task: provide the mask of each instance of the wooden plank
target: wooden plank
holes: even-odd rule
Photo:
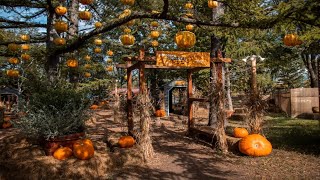
[[[126,69],[130,67],[131,66],[129,66],[126,64],[116,64],[117,69],[118,68],[121,68]]]
[[[211,58],[211,61],[214,62],[220,62],[229,63],[233,60],[230,58]]]
[[[209,102],[209,99],[207,98],[195,98],[191,97],[187,100],[191,101],[204,102]]]
[[[144,70],[145,72],[144,64],[145,63],[141,62],[139,64],[139,93],[143,94],[145,91],[145,75]]]
[[[133,117],[133,113],[132,96],[132,72],[128,70],[127,73],[127,116],[128,128],[128,132],[132,131],[134,127]],[[127,63],[128,67],[129,65],[130,67],[131,63],[129,60]]]
[[[193,101],[189,101],[189,98],[192,97],[193,93],[192,95],[192,71],[188,70],[187,78],[188,84],[187,92],[188,104],[188,128],[192,127],[193,125],[194,127],[193,111]]]

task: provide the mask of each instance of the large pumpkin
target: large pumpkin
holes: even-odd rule
[[[54,26],[55,30],[59,33],[66,32],[68,29],[68,24],[66,22],[62,21],[59,21],[55,22]]]
[[[79,12],[79,18],[82,20],[90,20],[92,16],[91,12],[87,11],[83,11]]]
[[[135,143],[135,141],[133,137],[131,136],[124,136],[120,137],[120,138],[118,142],[119,147],[124,148],[128,148],[132,147]]]
[[[152,30],[150,34],[151,38],[157,39],[155,38],[158,38],[160,36],[160,32],[155,30],[153,32]]]
[[[60,5],[55,8],[55,13],[60,16],[64,15],[65,13],[66,15],[67,9],[67,8],[63,6]]]
[[[76,141],[73,145],[73,153],[75,157],[82,160],[86,160],[92,158],[94,155],[94,149],[92,141],[88,139],[83,139],[85,140],[80,140]]]
[[[21,40],[26,41],[30,40],[30,36],[25,34],[21,35],[20,36]]]
[[[8,59],[8,62],[11,64],[18,64],[20,62],[18,58],[12,57]]]
[[[65,45],[66,44],[66,40],[63,38],[62,38],[58,37],[60,38],[55,38],[53,41],[55,45],[60,46]]]
[[[242,128],[236,127],[235,129],[234,127],[233,133],[234,137],[238,138],[242,138],[247,136],[248,135],[249,135],[248,131],[244,128]]]
[[[28,54],[25,53],[21,55],[21,59],[25,60],[26,61],[30,60],[31,56]]]
[[[71,68],[74,68],[78,66],[78,61],[76,59],[72,58],[70,59],[68,59],[67,62],[67,66]]]
[[[53,154],[53,157],[59,160],[64,160],[68,158],[73,155],[72,149],[71,149],[68,147],[62,147],[58,148]]]
[[[177,33],[175,37],[175,41],[179,48],[190,48],[194,46],[196,42],[196,38],[195,34],[189,31],[181,31]]]
[[[135,37],[133,35],[129,34],[125,34],[120,36],[120,40],[123,45],[129,45],[127,46],[133,45],[135,41]]]
[[[135,0],[120,0],[122,4],[126,5],[130,5],[130,6],[134,5]]]
[[[80,3],[84,5],[88,5],[93,3],[94,0],[79,0]]]
[[[21,47],[22,50],[27,51],[30,49],[30,45],[28,44],[22,44]]]
[[[11,51],[16,51],[20,48],[19,47],[18,45],[14,43],[10,43],[9,45],[8,43],[8,49]]]
[[[272,151],[272,146],[270,142],[264,137],[258,134],[252,134],[242,138],[239,142],[239,149],[241,153],[251,156],[259,157],[260,156],[265,156],[269,155]]]
[[[20,73],[19,72],[18,70],[14,69],[10,69],[8,70],[7,70],[6,74],[8,75],[6,76],[13,77],[18,77]]]
[[[164,117],[166,114],[165,110],[161,109],[157,110],[156,109],[155,116],[158,117]]]
[[[101,39],[95,39],[94,42],[95,45],[102,45],[102,43],[103,43]]]
[[[218,6],[218,2],[213,0],[208,0],[208,7],[211,8],[217,8]]]

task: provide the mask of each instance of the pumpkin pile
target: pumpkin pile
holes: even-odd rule
[[[251,134],[249,135],[248,131],[244,128],[240,128],[236,127],[238,128],[234,128],[233,135],[238,138],[242,138],[239,142],[239,146],[238,144],[239,150],[240,152],[246,155],[256,157],[265,156],[269,155],[272,151],[272,146],[271,144],[266,138],[259,134]]]
[[[63,160],[67,159],[73,155],[78,159],[83,160],[87,160],[93,157],[94,155],[94,149],[92,141],[88,139],[82,139],[84,140],[79,140],[75,141],[73,145],[73,149],[72,149],[68,147],[61,147],[56,150],[53,154],[53,157],[59,160]]]

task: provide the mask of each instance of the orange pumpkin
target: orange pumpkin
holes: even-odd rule
[[[94,42],[95,45],[102,45],[102,43],[103,43],[101,39],[95,39]]]
[[[2,128],[7,129],[5,128],[10,128],[12,125],[10,122],[7,121],[3,122],[2,127]]]
[[[241,153],[251,156],[257,157],[261,156],[265,156],[269,155],[272,151],[272,146],[270,142],[264,137],[258,134],[252,134],[242,138],[239,142],[239,149]]]
[[[54,27],[58,34],[59,33],[66,32],[68,28],[68,24],[66,22],[62,21],[58,21],[54,23]]]
[[[249,135],[248,131],[244,128],[240,128],[236,127],[235,129],[234,127],[233,133],[234,137],[238,138],[242,138],[247,136],[248,135]]]
[[[159,25],[160,24],[156,21],[152,21],[151,24],[152,27],[158,27]]]
[[[78,66],[78,61],[77,60],[72,58],[73,59],[68,59],[67,62],[67,66],[71,68],[74,68]]]
[[[92,16],[91,12],[87,11],[83,11],[79,12],[79,18],[82,20],[90,20]]]
[[[208,7],[211,8],[217,8],[218,6],[218,2],[213,0],[208,0]]]
[[[87,61],[90,61],[91,59],[92,58],[88,55],[87,55],[83,58]]]
[[[53,42],[54,42],[55,45],[60,46],[65,45],[66,44],[66,40],[63,38],[55,38]]]
[[[125,34],[120,36],[120,41],[121,41],[123,45],[127,45],[128,46],[133,45],[135,41],[135,37],[130,34]]]
[[[135,19],[132,20],[126,23],[127,26],[133,26],[135,23]]]
[[[26,44],[22,44],[21,47],[22,50],[27,51],[30,49],[30,45]]]
[[[185,4],[185,8],[188,9],[193,9],[193,4],[190,2],[189,2]]]
[[[160,32],[155,30],[156,31],[151,31],[150,35],[152,39],[153,38],[155,39],[158,38],[160,36]]]
[[[30,60],[31,56],[30,55],[25,53],[26,54],[22,54],[21,57],[22,59],[26,61]]]
[[[91,77],[91,73],[87,72],[86,73],[85,71],[84,76],[87,78]]]
[[[102,23],[100,22],[96,22],[95,24],[95,28],[97,28],[97,29],[102,27]]]
[[[99,106],[97,105],[92,105],[91,104],[90,109],[95,110],[99,108]]]
[[[302,43],[301,39],[300,41],[298,35],[296,34],[288,34],[284,37],[283,41],[286,46],[292,46],[301,45]]]
[[[105,69],[110,72],[113,71],[113,67],[111,66],[109,66]]]
[[[53,154],[53,157],[56,159],[60,160],[64,160],[68,158],[73,155],[72,149],[71,149],[68,147],[62,147],[58,148]]]
[[[164,117],[166,114],[165,110],[161,109],[157,110],[156,109],[155,116],[158,117]]]
[[[196,42],[196,38],[195,34],[189,31],[181,31],[177,33],[175,37],[175,41],[178,47],[183,48],[190,48],[194,46]]]
[[[130,5],[130,6],[134,5],[135,1],[136,0],[120,0],[122,4],[126,5]]]
[[[20,36],[21,40],[26,41],[30,40],[30,36],[25,34],[21,35]]]
[[[18,58],[12,57],[8,59],[8,62],[11,64],[18,64],[20,62]]]
[[[60,16],[64,15],[65,13],[66,15],[67,9],[67,8],[60,5],[55,8],[55,13]]]
[[[159,42],[155,40],[151,42],[151,45],[154,47],[158,47],[159,46]]]
[[[91,67],[91,65],[89,64],[85,64],[84,67],[86,69],[90,69]]]
[[[124,148],[128,148],[132,147],[135,143],[135,141],[133,137],[131,136],[124,136],[120,137],[120,138],[118,142],[119,147]]]
[[[79,0],[80,3],[84,5],[88,5],[93,3],[94,0]]]
[[[113,56],[113,54],[114,54],[112,50],[108,50],[107,53],[108,56]]]
[[[6,76],[13,77],[18,77],[20,73],[19,72],[18,70],[14,69],[10,69],[8,70],[7,70],[6,74],[8,75]]]
[[[100,48],[95,48],[94,51],[96,53],[101,53],[102,51],[102,49]]]
[[[187,24],[189,25],[186,25],[186,30],[188,31],[192,31],[194,28],[195,27],[191,24]]]
[[[88,139],[85,139],[81,140],[77,140],[73,145],[73,153],[75,157],[82,160],[86,160],[92,158],[94,155],[94,149],[92,141]]]

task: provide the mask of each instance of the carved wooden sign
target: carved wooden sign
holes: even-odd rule
[[[173,51],[157,51],[156,54],[156,64],[157,66],[176,67],[210,67],[210,53],[204,52],[193,52]]]

